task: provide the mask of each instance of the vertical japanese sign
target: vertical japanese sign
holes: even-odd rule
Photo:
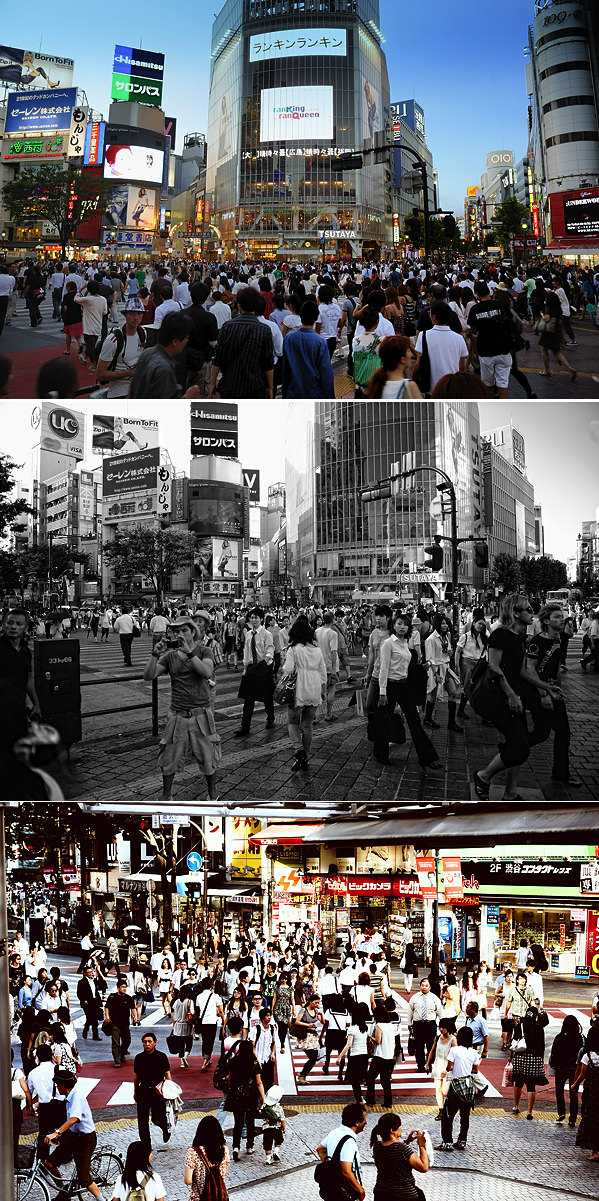
[[[464,894],[461,865],[461,858],[459,857],[443,857],[442,861],[443,867],[443,877],[446,903],[463,900]]]

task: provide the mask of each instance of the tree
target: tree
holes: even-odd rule
[[[3,599],[7,594],[13,595],[19,592],[21,584],[21,578],[16,557],[12,552],[0,548],[0,595]]]
[[[521,583],[520,564],[516,558],[506,553],[500,553],[494,557],[493,564],[493,574],[496,580],[498,586],[502,587],[505,593],[509,593],[518,591]]]
[[[16,178],[3,186],[2,197],[13,221],[25,226],[38,225],[44,221],[50,222],[56,230],[62,249],[63,258],[66,253],[66,246],[84,219],[97,210],[101,201],[101,183],[97,178],[69,165],[64,170],[62,165],[48,163],[35,167],[22,168]]]
[[[521,236],[523,232],[522,225],[524,221],[530,222],[530,210],[515,197],[509,197],[501,204],[496,206],[494,215],[491,221],[494,236],[502,246],[508,247],[512,236],[517,235]]]
[[[25,500],[11,500],[10,496],[15,486],[13,473],[17,466],[7,455],[0,453],[0,537],[4,537],[13,530],[19,518],[33,511]]]
[[[525,557],[519,562],[522,584],[526,592],[540,598],[545,595],[547,591],[567,586],[567,568],[564,563],[546,556],[536,558]]]
[[[193,548],[193,536],[157,526],[140,525],[130,530],[122,531],[117,528],[114,540],[104,546],[104,558],[114,566],[118,578],[130,580],[132,576],[139,574],[151,581],[158,603],[162,602],[165,589],[169,586],[171,576],[189,566]]]

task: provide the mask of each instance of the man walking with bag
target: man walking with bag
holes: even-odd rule
[[[356,1135],[365,1129],[367,1121],[366,1108],[363,1103],[354,1101],[344,1107],[341,1117],[341,1124],[333,1129],[316,1149],[322,1166],[317,1166],[315,1170],[315,1179],[319,1185],[322,1201],[354,1201],[363,1201],[365,1193],[362,1181],[362,1170]]]

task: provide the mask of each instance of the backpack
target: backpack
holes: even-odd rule
[[[340,1139],[331,1158],[328,1157],[314,1168],[314,1180],[318,1184],[320,1195],[324,1201],[346,1201],[350,1197],[356,1198],[356,1193],[342,1173],[340,1165],[340,1154],[344,1144],[351,1138],[355,1138],[351,1132]]]
[[[206,1176],[203,1188],[201,1194],[202,1201],[228,1201],[228,1192],[218,1164],[214,1165],[210,1163],[201,1148],[197,1147],[195,1149],[202,1160],[206,1169]]]
[[[213,1075],[213,1086],[220,1091],[226,1092],[229,1086],[230,1061],[240,1044],[241,1039],[238,1039],[227,1051],[223,1051],[220,1056]]]
[[[127,1194],[126,1201],[147,1201],[146,1186],[151,1177],[151,1173],[147,1172],[142,1181],[142,1182],[131,1188]]]
[[[126,324],[105,336],[100,345],[97,356],[99,361],[101,355],[102,349],[108,337],[114,336],[116,340],[117,348],[109,367],[108,370],[114,371],[116,366],[119,355],[121,354],[125,345],[126,332]],[[142,350],[145,346],[146,342],[146,336],[145,329],[140,325],[137,330],[138,339]]]

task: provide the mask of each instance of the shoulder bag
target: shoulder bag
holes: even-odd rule
[[[287,674],[283,673],[275,686],[273,697],[274,701],[278,704],[295,707],[295,696],[297,681],[297,671],[295,667]]]
[[[429,350],[427,342],[427,331],[423,331],[422,336],[422,348],[421,357],[416,369],[413,373],[412,378],[418,385],[423,394],[429,393],[431,389],[431,367]]]
[[[352,1132],[340,1138],[332,1157],[328,1157],[315,1166],[314,1173],[314,1180],[318,1184],[320,1196],[325,1201],[355,1201],[357,1194],[341,1171],[340,1160],[341,1151],[345,1143],[351,1138],[356,1139]]]

